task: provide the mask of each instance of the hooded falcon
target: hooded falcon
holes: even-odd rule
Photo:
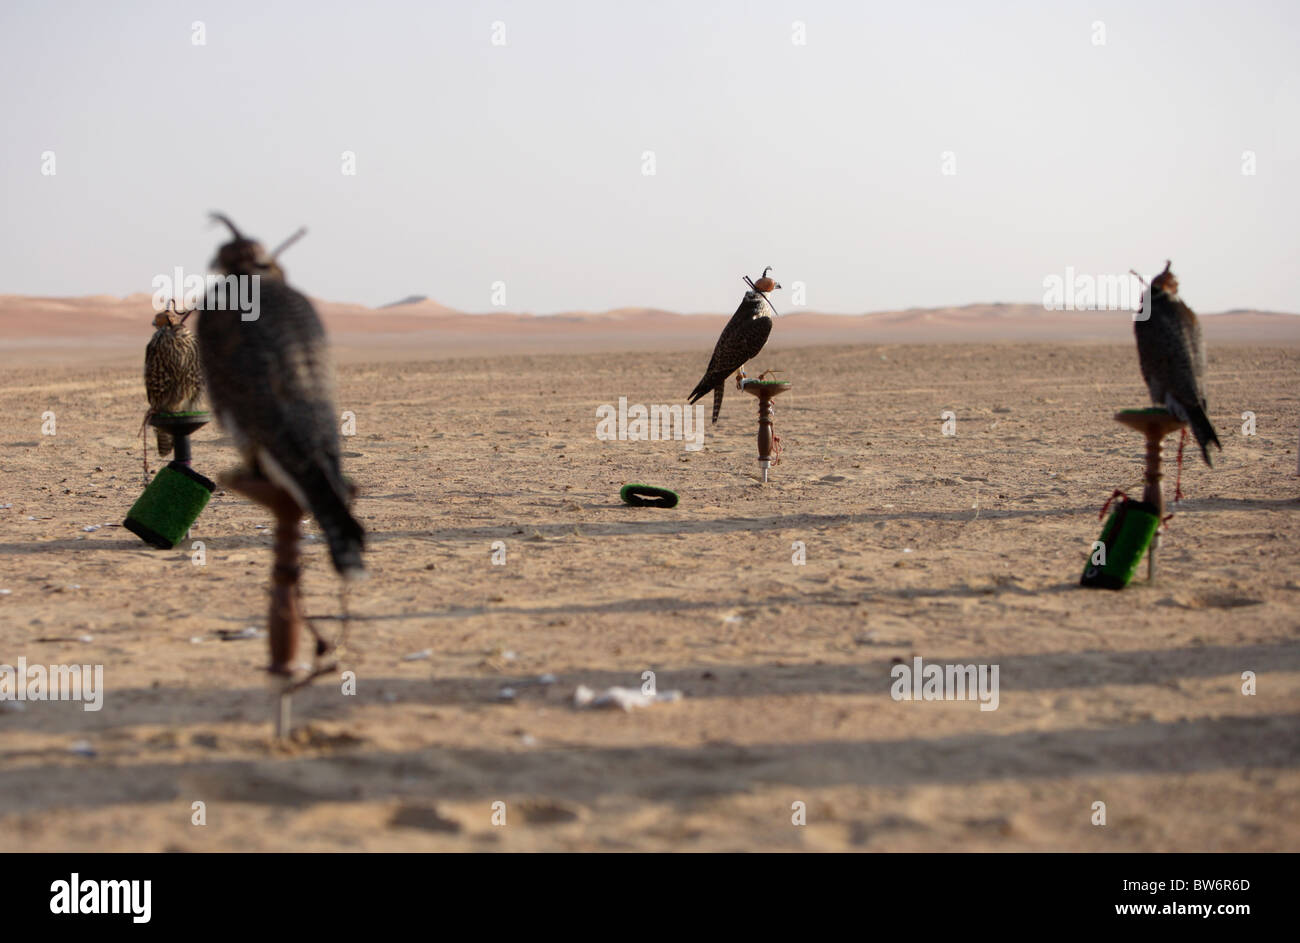
[[[199,321],[198,336],[202,366],[213,411],[233,439],[248,466],[288,492],[302,508],[309,509],[324,532],[335,569],[346,578],[363,574],[364,529],[350,513],[351,488],[342,476],[333,376],[323,326],[309,299],[288,285],[276,257],[289,243],[270,255],[258,242],[245,238],[227,218],[215,213],[212,217],[230,228],[233,239],[221,247],[211,265],[220,275],[258,279],[254,316],[248,321],[237,307],[212,308],[212,293]]]
[[[185,323],[192,311],[175,312],[174,302],[168,301],[168,309],[157,314],[153,322],[156,329],[146,348],[144,366],[144,380],[149,407],[147,418],[157,413],[191,411],[198,408],[202,393],[202,381],[197,340]],[[161,428],[155,428],[157,448],[159,456],[168,456],[173,450],[173,435]]]
[[[1215,431],[1206,415],[1207,403],[1204,390],[1206,359],[1197,317],[1178,295],[1178,283],[1167,262],[1165,270],[1154,278],[1144,298],[1142,314],[1134,323],[1141,370],[1153,403],[1166,409],[1177,418],[1189,424],[1207,465],[1212,465],[1208,451],[1209,442],[1222,449]]]
[[[745,280],[750,286],[737,310],[722,331],[704,375],[687,399],[692,405],[712,389],[714,395],[712,421],[716,425],[722,402],[726,382],[733,371],[738,371],[762,350],[770,334],[775,311],[767,297],[767,293],[782,287],[768,275],[771,269],[769,265],[757,281]]]

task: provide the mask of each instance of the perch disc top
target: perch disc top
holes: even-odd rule
[[[624,485],[620,491],[620,497],[627,505],[639,507],[654,507],[671,508],[677,506],[680,497],[675,492],[665,488],[633,483]]]
[[[1151,407],[1120,410],[1116,415],[1171,415],[1168,410],[1163,407]]]
[[[1144,433],[1154,433],[1161,437],[1187,424],[1162,407],[1151,407],[1142,409],[1128,409],[1119,411],[1114,415],[1114,419],[1124,425]]]
[[[201,410],[195,411],[159,412],[150,415],[149,424],[157,428],[188,434],[196,431],[210,422],[211,418],[210,412]]]

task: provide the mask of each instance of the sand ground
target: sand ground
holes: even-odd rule
[[[1159,582],[1116,593],[1076,588],[1101,503],[1116,486],[1140,491],[1140,440],[1110,419],[1115,409],[1146,404],[1131,344],[937,344],[774,348],[758,359],[794,384],[776,405],[785,456],[765,488],[756,481],[754,401],[732,390],[702,452],[675,442],[597,442],[594,411],[602,403],[678,403],[708,357],[702,352],[485,357],[435,361],[341,358],[339,408],[356,413],[356,435],[345,440],[347,470],[362,489],[356,510],[370,532],[370,579],[350,593],[351,639],[341,666],[356,673],[355,696],[327,678],[297,697],[294,741],[273,743],[265,639],[219,640],[218,632],[263,626],[270,556],[269,515],[232,493],[218,492],[192,532],[207,560],[194,566],[191,546],[152,551],[118,525],[141,489],[139,366],[6,362],[0,387],[0,641],[0,663],[104,664],[105,706],[96,714],[66,701],[0,710],[0,850],[1300,850],[1300,479],[1296,478],[1300,349],[1220,345],[1212,351],[1208,384],[1224,449],[1211,472],[1189,451],[1183,502],[1164,541]],[[998,664],[1001,703],[894,701],[889,694],[894,661]],[[639,685],[645,670],[685,697],[632,713],[574,709],[575,686]],[[338,587],[319,540],[308,541],[305,604],[326,632],[338,630]],[[684,496],[675,510],[624,508],[616,494],[628,480],[670,485]],[[196,467],[212,476],[235,463],[230,443],[212,426],[196,435]],[[956,412],[956,436],[941,435],[941,411]],[[44,411],[56,413],[57,435],[40,434]],[[1241,693],[1244,671],[1257,672],[1257,694]],[[1240,434],[1245,410],[1256,414],[1257,435]],[[493,542],[505,541],[506,564],[492,564]],[[1106,803],[1106,825],[1090,823],[1097,801]],[[205,803],[206,825],[192,825],[194,802]],[[792,825],[793,804],[804,803],[807,825]],[[806,565],[792,563],[794,542],[806,546]]]

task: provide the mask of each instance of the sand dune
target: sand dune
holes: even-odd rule
[[[373,353],[390,357],[426,359],[499,353],[579,353],[600,351],[709,349],[728,313],[682,314],[649,308],[629,307],[599,313],[571,312],[547,315],[495,312],[466,314],[427,299],[418,302],[377,308],[325,301],[315,302],[343,359]],[[774,336],[788,346],[849,343],[923,343],[1035,341],[1132,343],[1131,315],[1127,312],[1048,311],[1032,304],[975,304],[958,307],[882,311],[859,315],[838,315],[783,309]],[[151,296],[138,294],[126,297],[38,298],[12,295],[0,296],[0,358],[11,352],[43,362],[124,361],[140,352],[151,331]],[[1300,345],[1300,316],[1256,310],[1204,316],[1205,334],[1211,343]]]

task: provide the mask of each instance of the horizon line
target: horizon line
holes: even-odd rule
[[[426,295],[414,301],[389,302],[382,305],[373,305],[362,302],[332,300],[304,293],[315,303],[355,307],[377,312],[395,312],[402,308],[430,304],[442,309],[447,316],[488,317],[495,315],[541,318],[576,316],[599,317],[625,312],[654,313],[687,318],[724,316],[724,311],[679,311],[643,305],[630,305],[599,310],[573,309],[545,312],[505,309],[470,311],[449,307]],[[1048,308],[1040,302],[1016,301],[975,301],[957,304],[917,305],[901,308],[885,308],[852,312],[833,311],[802,307],[788,308],[777,316],[781,319],[803,315],[850,318],[870,317],[875,315],[952,310],[980,307],[1011,307],[1036,308],[1046,314],[1093,314],[1098,315],[1132,313],[1134,309],[1122,308]],[[111,292],[71,295],[0,293],[0,299],[24,299],[40,301],[83,301],[101,298],[112,299],[117,302],[127,302],[134,298],[151,298],[154,292],[141,291],[119,296]],[[1300,311],[1293,312],[1241,307],[1209,312],[1197,312],[1199,317],[1214,317],[1236,314],[1257,314],[1300,317]]]

